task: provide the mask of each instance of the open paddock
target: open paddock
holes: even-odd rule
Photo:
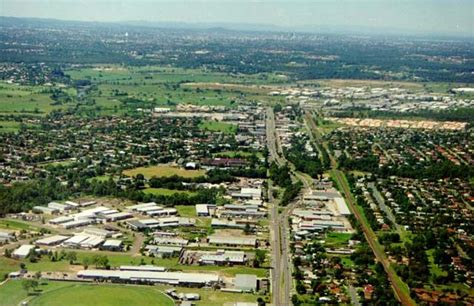
[[[188,170],[181,168],[173,166],[165,165],[157,165],[155,166],[145,167],[141,167],[125,170],[122,173],[128,176],[134,177],[139,174],[143,174],[145,178],[149,179],[154,176],[159,177],[167,177],[175,175],[188,178],[203,176],[205,175],[205,170]]]

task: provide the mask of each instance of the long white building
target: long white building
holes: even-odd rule
[[[77,273],[77,277],[85,279],[108,280],[113,282],[150,283],[162,283],[171,285],[192,286],[202,287],[203,286],[210,286],[219,283],[220,279],[217,274],[203,273],[166,272],[158,271],[142,271],[120,270],[82,270]]]

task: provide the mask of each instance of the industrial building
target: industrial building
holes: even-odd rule
[[[40,245],[51,246],[57,245],[70,238],[69,236],[59,235],[55,235],[53,236],[52,236],[40,239],[35,242],[36,245]]]
[[[22,245],[14,251],[13,250],[12,256],[13,258],[22,259],[26,258],[33,249],[35,249],[35,245],[31,245],[27,244],[29,245]]]
[[[243,292],[256,292],[257,290],[257,279],[256,275],[246,274],[236,274],[236,275],[234,282],[234,288]]]
[[[82,279],[105,280],[113,282],[132,283],[160,283],[172,285],[176,285],[194,287],[214,286],[220,283],[219,275],[207,273],[195,273],[173,272],[152,271],[118,270],[82,270],[77,273],[77,277]]]
[[[254,236],[240,237],[235,237],[223,236],[211,235],[213,236],[208,236],[208,243],[212,245],[218,246],[237,247],[252,247],[252,248],[256,247],[257,240]]]

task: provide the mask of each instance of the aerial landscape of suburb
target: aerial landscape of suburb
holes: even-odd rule
[[[0,306],[196,306],[425,305],[474,306],[474,2],[463,0],[294,0],[155,0],[0,0]]]

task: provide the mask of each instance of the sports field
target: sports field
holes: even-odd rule
[[[201,176],[205,175],[205,170],[186,170],[182,168],[166,165],[158,165],[156,166],[145,167],[141,167],[125,170],[124,169],[123,174],[133,177],[139,174],[143,174],[145,178],[149,179],[154,176],[159,177],[167,177],[171,176],[176,175],[189,178]]]
[[[13,306],[17,305],[23,301],[28,300],[30,305],[35,306],[61,306],[65,305],[72,306],[118,306],[139,305],[162,306],[170,306],[174,305],[173,301],[159,290],[153,287],[141,286],[107,285],[87,284],[71,282],[40,281],[40,285],[34,294],[28,295],[22,287],[20,280],[11,280],[0,286],[0,306]]]
[[[123,285],[87,285],[78,284],[66,287],[51,291],[32,300],[30,306],[61,306],[65,305],[72,306],[93,306],[97,305],[106,306],[123,306],[136,305],[159,306],[171,306],[175,304],[169,297],[152,287],[125,286]]]

